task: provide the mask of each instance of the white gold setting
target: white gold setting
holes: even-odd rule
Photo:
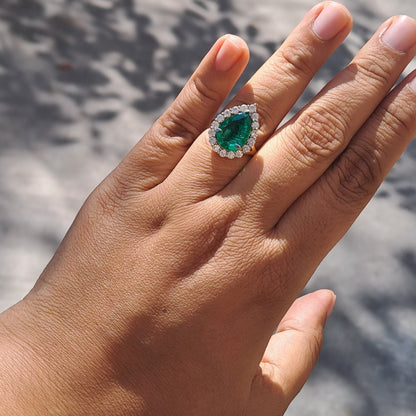
[[[240,158],[245,154],[253,151],[259,127],[259,116],[257,112],[257,104],[254,103],[249,105],[245,104],[226,109],[215,117],[214,121],[212,122],[208,131],[209,141],[213,149],[213,151],[219,154],[219,156],[224,157],[229,159]],[[235,151],[230,151],[221,147],[218,142],[216,136],[217,132],[221,131],[220,124],[228,118],[239,113],[249,113],[252,122],[251,125],[251,131],[246,143]]]

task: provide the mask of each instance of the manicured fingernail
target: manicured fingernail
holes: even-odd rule
[[[347,24],[349,20],[349,17],[344,7],[337,3],[331,2],[326,5],[316,19],[313,25],[313,30],[318,37],[322,40],[326,41],[331,39],[335,37]]]
[[[397,17],[393,20],[390,26],[382,33],[381,38],[384,43],[391,48],[397,51],[402,52],[406,52],[412,47],[416,44],[416,21],[405,15]]]
[[[234,66],[241,56],[246,45],[242,39],[237,36],[232,35],[228,35],[218,52],[215,61],[215,66],[217,70],[225,72],[229,70]]]

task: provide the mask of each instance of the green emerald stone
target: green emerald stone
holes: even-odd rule
[[[219,130],[216,134],[216,138],[218,145],[225,150],[235,152],[243,147],[247,142],[250,136],[251,132],[252,119],[248,112],[244,112],[233,115],[224,120],[219,126]]]

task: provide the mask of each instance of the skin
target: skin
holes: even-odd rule
[[[308,377],[318,357],[326,320],[335,304],[333,292],[323,289],[295,300],[323,258],[349,228],[416,132],[416,92],[409,86],[413,73],[390,92],[391,87],[415,54],[416,33],[407,51],[395,51],[379,37],[398,17],[386,21],[346,68],[335,77],[318,96],[288,123],[274,132],[318,69],[348,34],[353,23],[347,10],[339,4],[343,26],[330,40],[322,40],[313,30],[313,24],[327,3],[314,7],[284,43],[228,105],[257,102],[261,125],[257,141],[257,154],[227,161],[211,151],[206,129],[248,62],[248,48],[240,38],[224,36],[213,46],[174,103],[86,201],[60,247],[35,286],[24,300],[0,315],[0,413],[19,416],[46,415],[132,416],[143,415],[282,415]]]

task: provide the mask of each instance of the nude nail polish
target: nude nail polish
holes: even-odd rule
[[[390,25],[381,35],[380,39],[389,47],[399,52],[406,52],[413,47],[416,43],[416,21],[411,18],[407,16],[403,15],[393,19],[392,23]]]
[[[321,12],[315,20],[313,27],[314,32],[321,40],[326,41],[331,39],[335,37],[347,24],[349,20],[349,17],[344,7],[337,3],[331,2],[325,6]]]
[[[237,36],[229,35],[225,40],[221,46],[217,54],[215,61],[215,65],[216,69],[220,71],[225,72],[229,70],[234,66],[241,56],[243,50],[245,46],[245,42]]]

